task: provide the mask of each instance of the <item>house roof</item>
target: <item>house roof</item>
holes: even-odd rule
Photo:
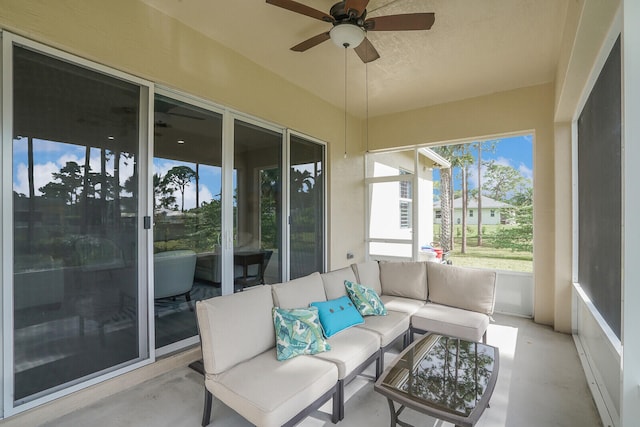
[[[568,0],[488,0],[478,1],[370,0],[367,7],[367,18],[385,15],[421,12],[435,12],[435,23],[429,31],[370,31],[367,36],[382,57],[365,66],[351,49],[346,54],[347,75],[348,112],[360,117],[390,114],[554,81],[560,53],[561,39],[568,7]],[[264,0],[246,1],[212,1],[140,0],[145,3],[187,25],[272,72],[342,109],[345,105],[345,52],[329,40],[303,53],[290,51],[291,47],[311,37],[330,30],[331,24],[267,4]],[[337,0],[295,0],[326,13]]]
[[[499,201],[483,195],[481,200],[483,209],[489,209],[513,208],[513,205]],[[478,202],[477,198],[469,198],[468,200],[467,207],[473,209],[478,209]],[[454,209],[462,209],[462,198],[456,198],[453,202]],[[440,201],[434,201],[433,206],[434,209],[441,209]]]

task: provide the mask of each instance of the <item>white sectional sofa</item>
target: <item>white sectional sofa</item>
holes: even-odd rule
[[[432,332],[473,341],[486,340],[486,332],[495,303],[495,272],[426,262],[382,262],[370,261],[322,274],[316,273],[280,284],[258,286],[239,293],[198,302],[196,306],[205,374],[205,403],[202,426],[209,424],[211,418],[212,396],[219,399],[253,424],[266,427],[295,424],[333,397],[332,423],[336,423],[344,418],[344,385],[376,361],[376,377],[382,373],[384,354],[392,345],[401,342],[406,347],[414,333]],[[312,303],[332,302],[346,295],[345,280],[361,284],[374,290],[386,307],[386,315],[364,317],[364,323],[345,329],[325,339],[332,349],[311,355],[301,355],[282,361],[276,359],[276,336],[272,313],[275,307],[282,309],[306,308]]]

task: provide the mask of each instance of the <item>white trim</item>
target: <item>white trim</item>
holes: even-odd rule
[[[617,426],[618,424],[614,423],[613,418],[610,413],[608,404],[606,402],[611,400],[604,398],[609,393],[603,392],[600,382],[598,379],[586,350],[582,343],[580,336],[576,334],[572,334],[572,335],[580,361],[584,371],[587,383],[603,425],[609,427]]]
[[[233,281],[233,185],[234,155],[234,127],[235,119],[232,114],[226,112],[223,116],[222,160],[222,171],[221,182],[222,192],[221,201],[222,205],[221,220],[221,232],[222,236],[221,249],[221,294],[226,295],[233,294],[234,290]]]
[[[573,283],[573,287],[576,294],[584,304],[601,329],[609,344],[620,356],[622,353],[622,346],[621,342],[602,316],[597,309],[591,300],[578,283]]]
[[[2,92],[2,110],[0,117],[2,119],[0,157],[0,172],[2,176],[2,183],[12,182],[12,134],[13,112],[11,100],[13,73],[12,42],[11,38],[7,37],[8,33],[2,32],[2,62],[0,69],[2,76],[2,81],[0,85]],[[13,348],[13,327],[12,286],[2,286],[2,351],[0,357],[3,357],[2,376],[3,380],[2,397],[3,416],[6,416],[6,408],[13,408],[13,351],[7,351]],[[0,191],[2,198],[0,236],[2,240],[0,248],[0,259],[2,276],[0,284],[12,283],[13,277],[13,267],[11,263],[6,261],[13,259],[13,226],[12,221],[13,199],[12,190],[3,185]]]
[[[622,159],[622,246],[622,321],[621,336],[624,344],[621,371],[620,407],[621,424],[626,427],[637,424],[640,417],[640,342],[637,328],[640,318],[638,307],[640,303],[640,265],[637,261],[640,257],[640,250],[637,244],[637,239],[640,234],[640,224],[635,220],[640,206],[637,184],[640,180],[640,170],[637,165],[637,161],[640,156],[640,123],[637,119],[640,115],[640,52],[638,48],[640,41],[640,29],[638,25],[640,18],[640,3],[636,0],[622,0],[622,7],[624,12],[621,42],[622,66],[622,145],[621,149]]]

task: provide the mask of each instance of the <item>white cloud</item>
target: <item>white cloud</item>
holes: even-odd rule
[[[533,177],[533,173],[532,169],[526,166],[525,164],[521,163],[518,168],[519,171],[522,176],[528,179],[532,179]]]
[[[38,164],[34,165],[34,181],[35,195],[41,195],[42,193],[38,189],[43,186],[52,181],[52,174],[59,171],[59,166],[52,162],[49,162],[45,164]],[[28,168],[26,164],[21,163],[16,166],[16,176],[13,187],[14,191],[29,196],[29,187]]]

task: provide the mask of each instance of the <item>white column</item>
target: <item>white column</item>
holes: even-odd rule
[[[640,192],[637,187],[640,180],[640,169],[638,165],[640,158],[640,24],[640,2],[636,0],[623,0],[622,63],[623,84],[622,133],[623,148],[622,152],[623,200],[623,252],[622,266],[623,270],[622,307],[622,333],[623,355],[621,365],[621,426],[626,427],[637,426],[640,419],[640,336],[637,331],[640,320],[640,248],[638,244],[640,237],[640,224],[638,213],[640,209]]]

